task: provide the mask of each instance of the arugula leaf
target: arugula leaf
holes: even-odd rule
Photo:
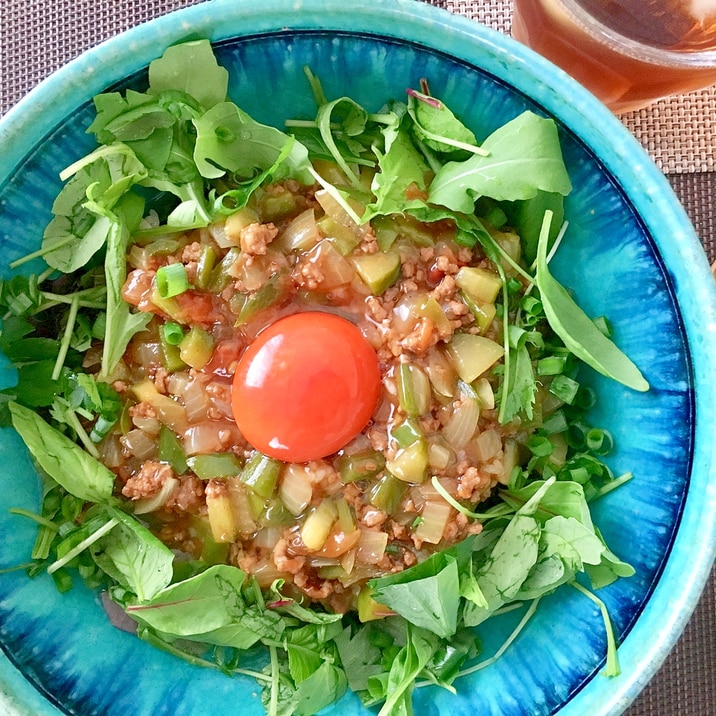
[[[554,219],[551,225],[549,239],[550,243],[557,237],[564,220],[564,196],[560,193],[543,191],[539,190],[533,198],[529,199],[510,202],[503,202],[501,206],[506,214],[510,225],[520,237],[524,258],[528,266],[536,260],[538,242],[545,213],[548,210],[553,212]]]
[[[284,163],[283,172],[275,172],[275,181],[289,175],[304,184],[313,184],[313,178],[308,170],[310,166],[307,150],[293,138],[277,129],[258,123],[234,104],[230,102],[222,102],[214,106],[202,116],[194,120],[197,134],[194,152],[194,160],[202,176],[208,178],[222,177],[227,171],[246,178],[253,178],[256,173],[273,166],[286,144],[290,143],[290,151]]]
[[[9,404],[13,425],[22,438],[35,460],[44,471],[71,494],[85,501],[98,502],[106,502],[112,497],[115,475],[110,470],[67,437],[51,426],[32,410],[16,403]]]
[[[539,289],[546,317],[551,327],[571,352],[597,371],[637,391],[643,392],[649,390],[649,385],[638,368],[610,339],[605,336],[550,273],[546,261],[549,226],[551,222],[551,214],[547,212],[538,244],[536,282]]]
[[[382,155],[374,148],[378,156],[380,171],[374,176],[371,188],[376,200],[367,206],[361,220],[365,222],[376,216],[404,212],[414,208],[420,209],[425,206],[424,200],[418,198],[410,200],[406,197],[409,190],[425,193],[427,187],[425,177],[428,168],[419,152],[415,148],[406,131],[398,131],[390,145],[386,139],[386,152]]]
[[[228,71],[217,63],[211,44],[207,39],[184,43],[168,48],[160,58],[150,63],[149,70],[149,93],[158,94],[167,90],[179,90],[194,98],[204,109],[209,109],[222,102],[226,99],[228,88]]]
[[[123,355],[130,340],[137,333],[145,329],[151,319],[151,313],[133,313],[122,297],[122,289],[126,276],[126,255],[130,234],[126,221],[115,219],[112,223],[107,238],[107,245],[105,259],[105,271],[107,283],[107,308],[102,360],[102,375],[109,376]]]
[[[416,679],[433,656],[439,645],[434,636],[427,632],[408,624],[407,631],[407,642],[393,661],[387,678],[381,684],[375,677],[369,678],[369,689],[373,695],[378,690],[376,686],[380,683],[380,690],[385,701],[378,716],[396,716],[400,715],[411,716],[413,712],[411,699]]]
[[[173,552],[134,518],[115,508],[104,506],[97,506],[88,512],[89,516],[104,515],[107,521],[115,519],[118,523],[113,529],[90,546],[90,552],[95,562],[101,569],[118,583],[134,592],[140,601],[151,599],[170,583],[172,576]]]
[[[341,97],[320,106],[317,113],[316,122],[322,138],[332,157],[355,188],[361,189],[360,180],[345,160],[335,141],[333,124],[334,112],[338,114],[339,124],[338,131],[345,137],[351,137],[360,136],[365,130],[368,118],[368,113],[363,107],[349,97]]]
[[[438,171],[430,186],[429,202],[468,214],[474,210],[474,200],[480,196],[487,196],[499,201],[525,200],[534,197],[538,191],[555,192],[565,195],[571,190],[571,185],[562,157],[557,130],[554,122],[527,111],[496,130],[483,142],[482,148],[490,154],[486,156],[476,155],[462,162],[449,162]]]
[[[477,147],[477,140],[473,132],[464,125],[442,101],[421,101],[422,94],[414,93],[409,96],[408,103],[408,111],[413,121],[412,131],[417,138],[434,151],[449,155],[456,155],[463,158],[468,155],[465,149],[455,145],[461,144]]]

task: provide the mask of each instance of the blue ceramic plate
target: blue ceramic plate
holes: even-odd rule
[[[596,506],[597,523],[616,552],[635,566],[637,574],[602,591],[621,643],[622,676],[610,679],[600,675],[606,649],[603,625],[595,605],[568,587],[543,600],[536,617],[496,664],[461,681],[457,697],[435,688],[419,689],[414,700],[419,715],[603,715],[620,713],[650,678],[681,631],[706,580],[716,545],[716,463],[713,437],[716,396],[711,357],[716,355],[716,298],[703,251],[667,182],[624,128],[599,103],[552,66],[505,37],[456,16],[414,2],[373,2],[340,10],[341,2],[264,0],[260,3],[214,0],[162,18],[111,40],[64,68],[26,98],[0,124],[0,255],[5,263],[37,247],[60,183],[57,172],[90,149],[91,97],[99,92],[144,83],[146,66],[166,45],[203,36],[215,41],[218,58],[231,72],[230,96],[260,121],[281,125],[286,117],[310,116],[314,104],[302,69],[306,64],[319,74],[329,97],[350,95],[373,111],[423,78],[482,137],[528,107],[557,119],[574,190],[567,201],[568,235],[553,269],[591,315],[609,315],[618,342],[643,370],[653,389],[640,395],[595,375],[592,380],[600,398],[592,421],[611,430],[619,447],[611,463],[616,474],[632,469],[635,479]],[[263,714],[256,683],[187,665],[110,626],[96,595],[79,586],[61,597],[45,575],[30,582],[21,571],[0,575],[0,709],[3,713],[140,715]],[[17,434],[7,429],[0,436],[0,569],[27,561],[33,538],[32,525],[7,511],[11,506],[38,509],[39,483]],[[479,629],[487,655],[499,645],[521,615],[509,614]],[[346,716],[365,713],[357,698],[350,694],[329,712]]]

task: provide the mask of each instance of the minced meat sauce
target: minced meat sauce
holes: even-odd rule
[[[111,380],[128,404],[121,422],[101,445],[102,460],[117,474],[117,491],[130,500],[158,537],[177,552],[212,563],[228,562],[255,576],[262,587],[283,578],[286,589],[340,612],[352,608],[366,579],[405,569],[482,528],[445,499],[431,479],[436,476],[442,489],[470,510],[487,498],[497,483],[506,481],[514,461],[515,426],[498,424],[489,369],[469,383],[460,379],[459,357],[450,349],[455,335],[481,336],[498,344],[501,325],[492,305],[468,300],[460,274],[462,267],[476,267],[496,277],[494,267],[479,251],[456,244],[450,223],[425,225],[403,218],[358,227],[323,192],[288,181],[261,190],[251,206],[227,217],[227,222],[178,235],[150,236],[132,246],[123,297],[138,310],[155,314],[147,330],[133,339]],[[242,437],[231,414],[231,380],[242,352],[265,326],[294,312],[315,310],[335,313],[355,323],[378,356],[383,381],[375,410],[366,428],[337,454],[304,464],[257,463],[255,451]],[[158,299],[156,275],[162,266],[183,263],[190,288],[171,299]],[[178,324],[194,343],[181,353],[164,340],[166,323]],[[271,470],[273,478],[257,493],[244,473],[249,463]],[[364,258],[381,254],[400,261],[393,271],[368,272]],[[211,463],[198,470],[199,456],[228,456],[235,468],[212,473]],[[494,233],[507,249],[515,244],[511,235]]]

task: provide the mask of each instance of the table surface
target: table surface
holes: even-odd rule
[[[0,114],[4,113],[46,76],[88,48],[122,31],[159,15],[197,3],[202,0],[12,0],[0,0]],[[638,139],[666,175],[689,215],[711,261],[716,260],[716,87],[703,91],[660,101],[648,108],[622,116],[623,123]],[[625,716],[713,716],[716,710],[716,576],[714,572],[683,635],[657,675],[627,711]],[[511,3],[507,0],[426,0],[432,4],[508,33],[511,25]]]

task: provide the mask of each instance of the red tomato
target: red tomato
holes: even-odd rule
[[[377,355],[356,326],[341,317],[321,312],[303,312],[282,318],[262,331],[241,357],[233,381],[232,404],[235,420],[242,434],[254,448],[265,454],[287,462],[303,462],[327,456],[342,448],[366,426],[376,405],[380,383],[380,374]]]

